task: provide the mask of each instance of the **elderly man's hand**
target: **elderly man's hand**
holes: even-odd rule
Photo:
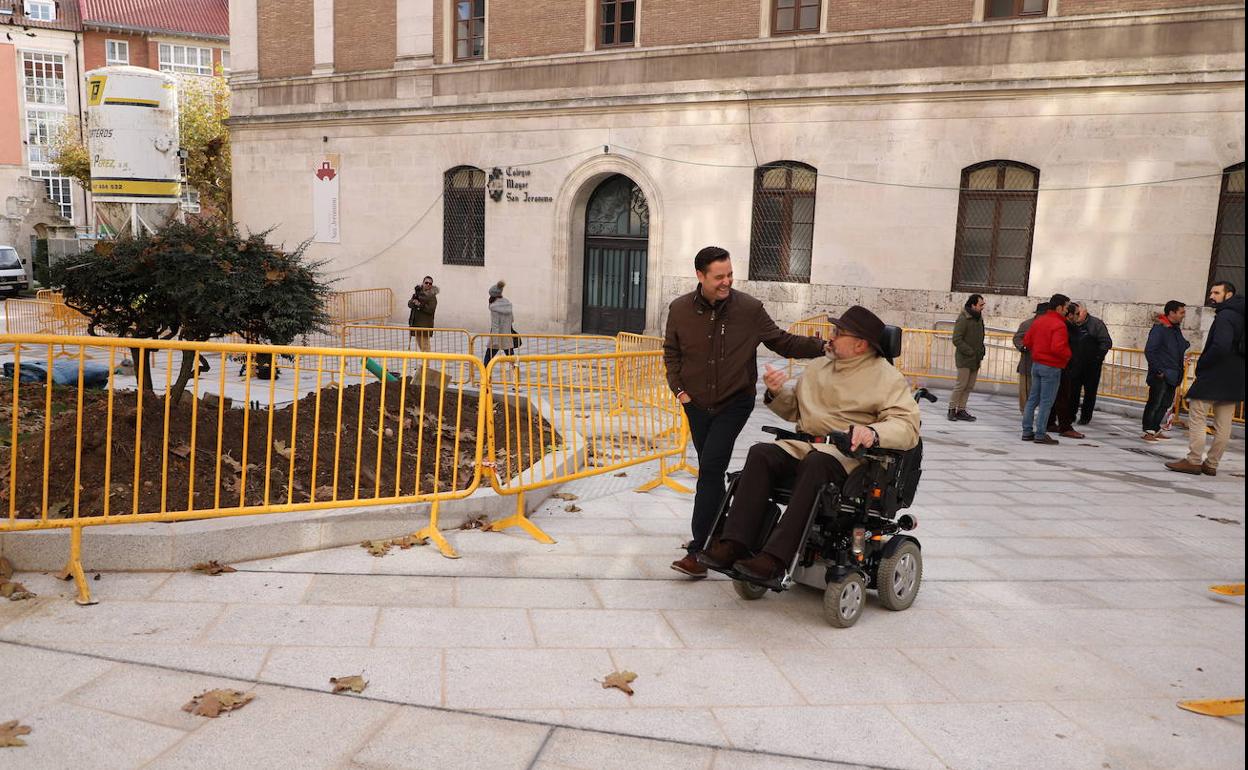
[[[784,371],[773,368],[770,364],[766,364],[763,380],[768,391],[774,394],[779,392],[788,380],[788,376]]]
[[[856,451],[859,447],[872,448],[876,443],[876,435],[872,428],[854,425],[851,429],[851,451]]]

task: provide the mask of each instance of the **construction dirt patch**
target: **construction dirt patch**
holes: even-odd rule
[[[81,448],[79,452],[77,388],[53,387],[50,411],[44,385],[24,385],[19,389],[17,466],[12,470],[13,393],[11,380],[0,383],[0,512],[7,515],[13,493],[18,518],[40,518],[46,506],[48,518],[72,517],[77,477],[79,516],[103,516],[107,488],[109,514],[199,510],[273,504],[364,500],[467,489],[476,471],[478,400],[475,392],[410,383],[390,382],[383,388],[380,382],[321,390],[319,408],[315,393],[277,409],[222,405],[213,394],[168,405],[167,430],[165,397],[146,393],[140,418],[137,392],[115,391],[111,404],[105,391],[83,391]],[[510,423],[497,406],[493,418],[498,435],[522,433],[534,439],[517,443],[510,464],[525,468],[562,440],[536,410],[512,407]]]

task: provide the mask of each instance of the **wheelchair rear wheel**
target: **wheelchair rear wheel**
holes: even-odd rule
[[[865,578],[858,572],[851,572],[839,580],[827,583],[823,599],[825,619],[833,626],[839,628],[847,628],[855,624],[861,615],[865,604],[866,590]]]
[[[920,548],[913,542],[905,542],[890,556],[880,563],[876,576],[877,592],[882,605],[890,610],[899,611],[909,608],[913,603],[920,588],[922,576],[922,560]]]
[[[751,582],[740,580],[733,580],[733,586],[735,591],[739,597],[745,600],[755,600],[760,599],[769,591],[766,587]]]

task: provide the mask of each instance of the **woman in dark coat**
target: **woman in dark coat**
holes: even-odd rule
[[[435,286],[431,276],[425,276],[421,285],[415,287],[413,295],[408,301],[409,313],[408,325],[413,328],[408,335],[414,338],[419,349],[429,353],[432,331],[426,331],[435,327],[435,318],[439,288]]]

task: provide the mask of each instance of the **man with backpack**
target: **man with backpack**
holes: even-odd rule
[[[1189,453],[1184,459],[1166,463],[1168,469],[1186,474],[1216,476],[1218,464],[1230,440],[1235,406],[1245,398],[1245,363],[1244,348],[1245,300],[1237,295],[1235,286],[1227,281],[1217,281],[1210,288],[1209,300],[1216,313],[1214,321],[1196,367],[1196,379],[1187,394],[1189,410]],[[1211,446],[1205,455],[1206,418],[1211,409],[1214,416],[1214,438]]]

